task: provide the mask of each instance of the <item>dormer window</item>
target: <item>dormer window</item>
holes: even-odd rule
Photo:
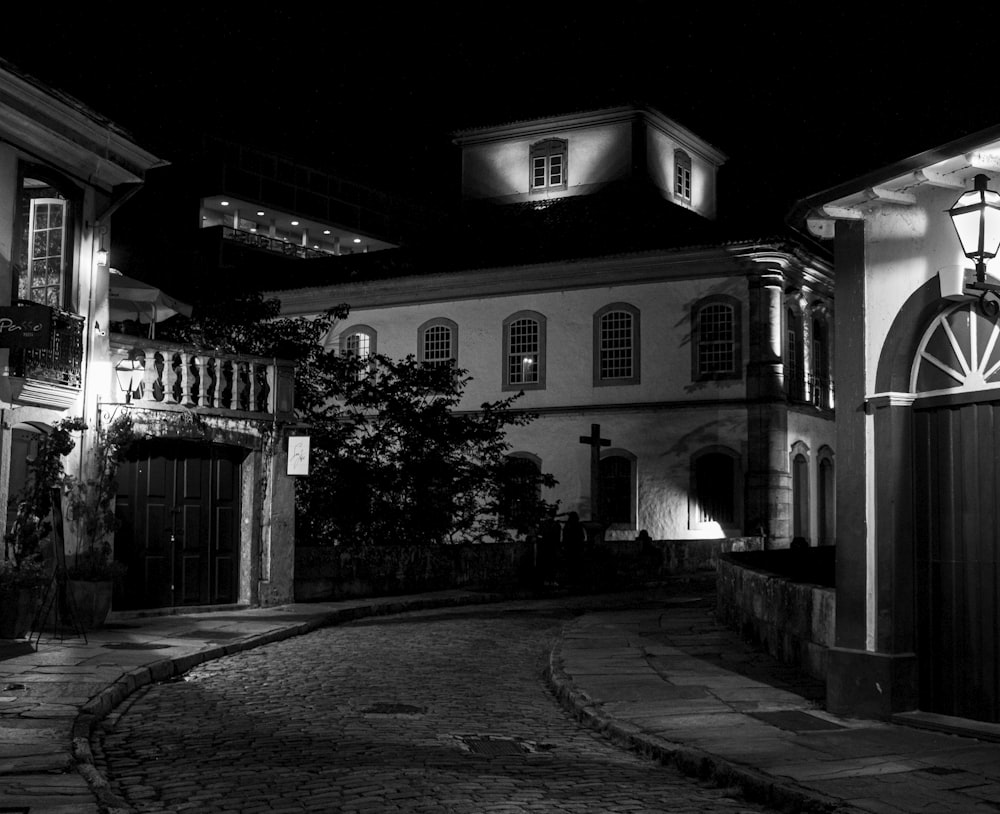
[[[685,202],[690,203],[692,195],[691,172],[691,158],[684,150],[676,150],[674,155],[675,173],[675,197]]]
[[[530,153],[530,189],[534,191],[565,189],[567,185],[567,141],[563,139],[547,139],[531,146]]]

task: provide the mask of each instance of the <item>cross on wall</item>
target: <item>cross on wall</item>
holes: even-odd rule
[[[610,439],[601,438],[599,424],[592,424],[590,436],[579,436],[580,443],[590,445],[590,463],[591,521],[597,521],[600,505],[600,448],[611,445]]]

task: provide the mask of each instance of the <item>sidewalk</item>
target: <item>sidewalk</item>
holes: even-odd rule
[[[902,725],[836,717],[822,711],[823,686],[745,646],[735,633],[713,622],[710,599],[704,596],[676,597],[632,610],[588,613],[570,623],[550,656],[549,679],[560,699],[580,718],[620,744],[724,785],[741,787],[749,798],[790,811],[895,814],[996,814],[1000,809],[1000,743]]]
[[[549,681],[560,700],[581,719],[623,746],[728,786],[739,786],[752,798],[790,811],[895,814],[996,814],[1000,809],[1000,744],[894,724],[837,718],[822,712],[822,686],[744,646],[735,634],[712,621],[710,595],[679,596],[674,589],[659,589],[627,610],[593,610],[569,622],[550,656]],[[348,620],[378,614],[497,601],[499,596],[474,592],[452,591],[408,596],[151,617],[114,616],[110,625],[81,639],[42,640],[37,652],[0,646],[0,811],[36,814],[96,814],[100,811],[128,811],[92,765],[88,739],[92,726],[138,687],[182,674],[201,662]]]

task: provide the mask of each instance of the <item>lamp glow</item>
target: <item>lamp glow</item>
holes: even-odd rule
[[[1000,194],[987,188],[988,178],[983,173],[974,177],[974,190],[963,193],[948,211],[965,256],[975,262],[975,281],[966,285],[965,294],[979,294],[980,309],[989,317],[994,318],[1000,314],[1000,285],[986,281],[986,261],[995,258],[1000,248]]]

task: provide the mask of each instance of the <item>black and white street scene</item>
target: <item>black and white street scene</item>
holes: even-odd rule
[[[996,814],[1000,809],[1000,122],[990,100],[992,10],[776,3],[745,9],[628,1],[606,8],[448,2],[239,7],[194,3],[14,8],[6,12],[0,78],[0,814],[767,814]]]

